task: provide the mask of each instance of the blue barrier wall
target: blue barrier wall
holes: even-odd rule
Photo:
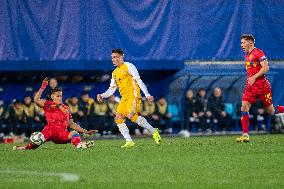
[[[149,0],[141,1],[135,0],[131,1],[103,0],[88,1],[76,0],[27,1],[17,0],[0,0],[0,59],[1,63],[0,70],[9,70],[14,69],[21,70],[32,69],[30,70],[55,69],[51,64],[45,62],[68,61],[68,66],[63,66],[62,70],[69,69],[101,69],[101,64],[107,62],[107,67],[111,68],[110,57],[111,49],[119,47],[125,49],[126,58],[134,62],[138,62],[142,69],[152,64],[152,69],[179,69],[181,65],[176,61],[191,60],[242,60],[243,54],[240,48],[239,40],[240,34],[248,32],[253,33],[256,38],[256,43],[259,48],[263,49],[269,59],[284,59],[283,49],[284,43],[284,0],[267,1],[257,0],[233,1],[221,1],[209,0],[205,1],[191,0],[172,1],[168,0],[162,1]],[[34,64],[24,63],[28,61],[38,61]],[[153,59],[157,62],[152,63]]]

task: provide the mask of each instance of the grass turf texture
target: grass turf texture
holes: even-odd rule
[[[180,138],[164,138],[161,146],[156,146],[151,138],[135,140],[136,146],[130,149],[121,149],[120,146],[125,142],[122,140],[102,140],[96,141],[94,148],[88,149],[74,149],[70,144],[64,145],[56,145],[52,143],[46,143],[37,150],[25,151],[12,151],[12,144],[0,144],[0,188],[43,188],[47,189],[52,188],[124,188],[225,188],[284,188],[284,166],[283,162],[284,152],[284,135],[264,135],[260,136],[251,136],[251,143],[235,143],[236,136],[202,137]],[[69,182],[63,181],[57,176],[47,175],[57,173],[73,173],[80,176],[80,180],[76,182]],[[30,174],[22,171],[30,171],[43,174]],[[6,172],[9,170],[15,172]]]

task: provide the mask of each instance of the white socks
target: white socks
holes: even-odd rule
[[[138,125],[146,129],[152,134],[154,133],[154,129],[147,121],[144,117],[140,116],[138,116],[138,118],[136,122]]]
[[[118,127],[120,132],[126,140],[127,141],[132,141],[132,139],[129,133],[129,130],[125,123],[120,123],[122,124],[117,124]]]

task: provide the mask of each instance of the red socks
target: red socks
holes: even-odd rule
[[[81,141],[81,139],[78,133],[77,133],[73,135],[71,141],[71,143],[75,146],[77,146]]]
[[[35,149],[39,147],[39,145],[36,145],[32,143],[30,143],[26,145],[25,148],[26,149]]]
[[[249,131],[249,113],[247,112],[241,112],[241,116],[242,114],[241,119],[242,129],[243,133],[248,133]]]
[[[284,106],[278,106],[280,105],[276,106],[277,112],[278,113],[284,113]]]

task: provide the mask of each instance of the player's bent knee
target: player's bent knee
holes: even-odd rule
[[[138,114],[134,114],[136,115],[129,115],[128,117],[131,121],[135,123],[136,122],[138,118]]]
[[[115,120],[116,125],[117,124],[121,124],[125,122],[123,118],[118,118],[116,119]]]

